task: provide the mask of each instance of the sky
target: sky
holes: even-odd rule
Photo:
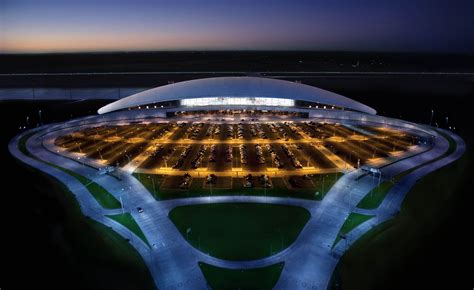
[[[474,0],[386,0],[180,0],[137,0],[133,1],[87,0],[0,0],[0,53],[83,52],[106,51],[213,50],[294,50],[339,51],[424,52],[455,53],[474,53]]]

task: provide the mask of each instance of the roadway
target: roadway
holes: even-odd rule
[[[54,135],[67,128],[72,124],[59,124],[41,127],[27,142],[27,149],[36,158],[31,158],[21,153],[18,147],[19,140],[26,132],[14,138],[9,145],[9,150],[15,157],[47,174],[54,176],[67,186],[76,197],[84,214],[99,222],[111,227],[125,238],[131,238],[130,243],[144,259],[156,284],[159,289],[204,289],[208,287],[197,264],[200,261],[218,266],[232,268],[252,268],[284,261],[285,267],[275,288],[280,289],[326,289],[335,266],[344,251],[343,243],[338,243],[335,248],[331,249],[332,244],[345,220],[350,213],[357,210],[356,205],[378,182],[370,175],[362,176],[360,170],[354,170],[341,177],[321,202],[300,199],[254,196],[218,196],[160,201],[156,201],[140,182],[130,175],[123,173],[121,182],[109,175],[98,175],[97,170],[69,157],[58,154],[47,140],[50,134]],[[258,260],[237,262],[217,259],[200,252],[187,243],[169,219],[168,214],[174,207],[187,204],[216,203],[221,202],[251,202],[298,205],[308,209],[312,216],[295,242],[288,248],[270,257]],[[453,154],[414,171],[404,177],[388,194],[381,206],[370,213],[377,216],[353,230],[351,242],[375,225],[393,216],[397,212],[406,193],[419,178],[459,158],[465,150],[465,144],[457,135],[446,131],[457,143],[457,149]],[[106,215],[120,213],[120,210],[106,210],[101,207],[84,186],[71,176],[60,170],[47,164],[47,162],[60,165],[79,174],[86,176],[102,186],[118,199],[122,197],[126,210],[131,213],[149,241],[151,248],[126,228],[106,217]],[[442,156],[448,147],[448,141],[439,134],[433,147],[414,156],[385,166],[382,170],[382,176],[393,176],[408,169]],[[141,214],[136,211],[136,207],[142,207],[145,211]],[[98,117],[94,122],[101,122]]]

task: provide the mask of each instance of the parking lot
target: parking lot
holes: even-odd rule
[[[214,123],[191,121],[187,122],[147,123],[134,123],[86,128],[56,139],[54,144],[67,151],[82,155],[90,159],[100,160],[104,165],[124,167],[131,163],[136,164],[132,171],[139,173],[177,176],[177,182],[169,181],[172,186],[179,186],[186,177],[205,178],[229,177],[241,180],[249,187],[261,185],[272,187],[271,178],[284,178],[288,176],[300,176],[340,172],[378,160],[382,160],[399,155],[418,143],[418,137],[397,130],[377,127],[358,127],[312,122],[228,122]],[[306,186],[307,182],[303,179],[294,183]]]

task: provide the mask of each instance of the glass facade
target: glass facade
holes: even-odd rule
[[[224,105],[239,105],[262,106],[276,106],[293,107],[295,104],[295,100],[291,99],[273,98],[263,97],[206,97],[202,98],[196,98],[184,99],[179,102],[183,106],[201,106]]]

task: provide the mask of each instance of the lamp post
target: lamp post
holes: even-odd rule
[[[283,250],[283,236],[282,232],[280,228],[278,228],[278,230],[280,234],[281,240],[281,244],[280,251]]]
[[[189,233],[191,233],[191,231],[192,231],[190,227],[188,229],[187,227],[186,234],[186,238],[189,242]]]
[[[122,213],[123,215],[124,213],[124,206],[122,198],[122,195],[120,195],[120,198],[119,196],[121,205]],[[123,188],[122,189],[123,191]]]
[[[431,114],[429,126],[430,125],[431,127],[432,123],[432,122],[434,114],[434,110],[432,108],[431,110]]]
[[[322,181],[322,185],[321,194],[324,194],[324,180],[325,176],[323,174]]]
[[[43,124],[42,116],[42,112],[40,109],[38,112],[40,120],[41,127]]]
[[[156,192],[154,178],[151,178],[153,187],[154,194],[156,197]]]
[[[213,195],[212,188],[212,179],[211,177],[210,184],[210,195],[212,196]]]

